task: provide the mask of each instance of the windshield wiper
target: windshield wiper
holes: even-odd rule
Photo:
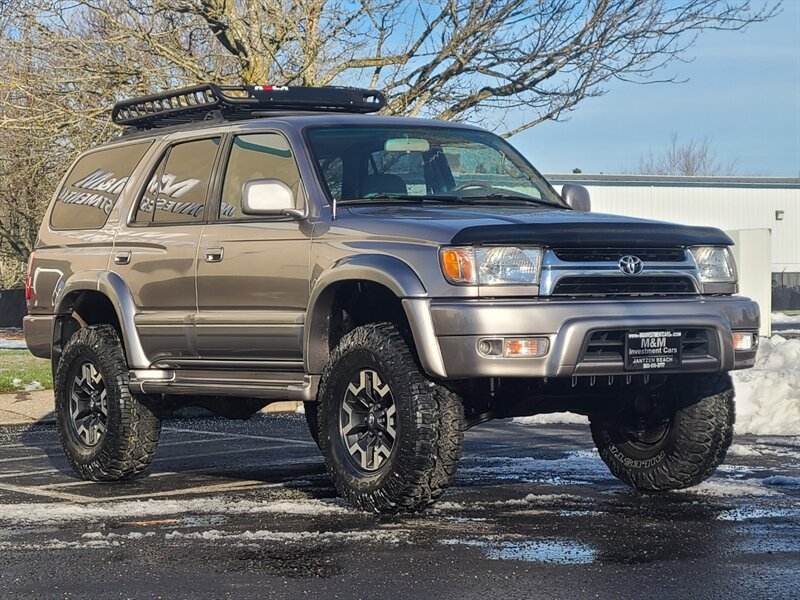
[[[497,193],[471,197],[473,198],[495,200],[506,200],[518,202],[522,202],[550,206],[558,206],[557,204],[550,201],[521,194],[517,194]]]
[[[415,195],[401,194],[381,193],[364,198],[337,201],[337,205],[362,204],[392,202],[396,201],[399,202],[421,204],[427,202],[458,203],[464,199],[458,196],[428,195]]]
[[[367,205],[371,203],[381,203],[394,202],[420,204],[431,202],[437,203],[473,205],[486,201],[504,201],[522,202],[557,207],[557,204],[546,200],[520,194],[496,193],[482,195],[437,195],[433,194],[419,195],[380,193],[364,198],[337,201],[337,205]]]

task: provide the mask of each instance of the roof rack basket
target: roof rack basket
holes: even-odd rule
[[[385,96],[379,91],[375,90],[341,87],[223,86],[211,83],[197,85],[122,101],[115,104],[112,111],[112,121],[118,125],[143,130],[184,124],[212,119],[241,120],[264,117],[275,111],[303,111],[365,113],[377,112],[385,106]]]

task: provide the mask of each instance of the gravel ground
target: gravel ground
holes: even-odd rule
[[[656,496],[638,495],[611,477],[594,451],[586,427],[562,425],[532,427],[497,421],[468,431],[464,458],[454,486],[435,508],[417,516],[379,516],[352,511],[337,498],[301,415],[266,415],[241,423],[210,418],[169,421],[151,475],[125,484],[96,484],[78,481],[65,465],[52,425],[0,427],[0,597],[8,598],[462,598],[640,598],[649,596],[691,598],[796,598],[800,583],[800,438],[738,436],[725,464],[711,480],[693,490]]]

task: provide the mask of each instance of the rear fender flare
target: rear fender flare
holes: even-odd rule
[[[75,292],[86,291],[97,291],[109,298],[115,310],[120,325],[123,345],[129,366],[135,369],[146,369],[151,365],[143,349],[135,324],[136,306],[130,290],[121,277],[116,273],[108,271],[90,271],[77,273],[56,290],[56,297],[54,303],[58,315],[70,314],[71,310],[71,302],[70,298]]]

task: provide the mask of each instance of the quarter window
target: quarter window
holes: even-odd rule
[[[300,175],[290,147],[285,137],[277,133],[260,133],[258,134],[241,135],[234,138],[224,179],[219,216],[221,220],[248,218],[241,211],[243,186],[248,181],[259,179],[278,179],[291,188],[295,198],[299,199]]]
[[[220,137],[180,143],[171,147],[154,172],[140,199],[134,221],[139,224],[156,223],[199,223],[205,221],[205,209],[211,177],[217,152],[220,144]]]

